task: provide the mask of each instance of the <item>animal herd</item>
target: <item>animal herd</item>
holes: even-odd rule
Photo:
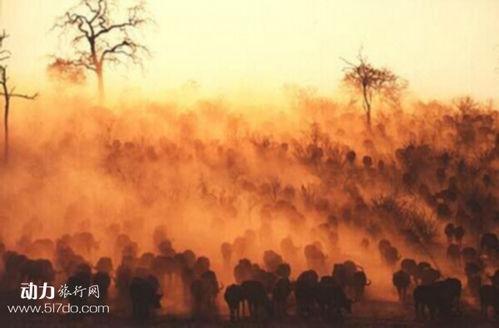
[[[74,250],[75,245],[82,247],[83,253],[90,252],[97,243],[89,232],[76,235],[66,235],[53,242],[47,240],[31,242],[54,253],[54,262],[47,259],[32,259],[20,253],[1,248],[4,270],[0,281],[3,292],[17,288],[21,282],[64,284],[71,290],[78,286],[98,285],[100,290],[99,300],[70,294],[67,300],[71,305],[104,304],[109,301],[120,303],[137,321],[147,320],[158,309],[162,308],[162,301],[168,297],[173,282],[180,281],[183,292],[182,300],[193,318],[204,319],[213,318],[220,315],[221,293],[227,306],[232,321],[249,320],[277,320],[296,315],[305,320],[316,318],[328,321],[342,318],[355,312],[354,303],[368,302],[366,292],[373,283],[362,266],[350,260],[334,263],[327,274],[320,275],[313,267],[324,267],[325,263],[319,264],[309,261],[320,257],[314,252],[320,252],[320,245],[311,245],[304,247],[303,254],[310,268],[300,273],[293,280],[292,267],[277,252],[270,250],[263,252],[261,265],[246,258],[239,259],[232,270],[233,283],[226,286],[220,283],[208,257],[196,255],[191,249],[180,252],[174,249],[170,240],[160,234],[156,238],[157,251],[138,254],[138,244],[125,235],[120,233],[115,239],[115,252],[121,253],[121,261],[115,269],[111,257],[102,257],[92,264]],[[457,244],[458,252],[449,252],[466,277],[465,285],[456,277],[445,277],[441,271],[428,262],[401,257],[397,248],[386,239],[378,240],[378,251],[381,262],[389,268],[400,268],[392,274],[391,281],[402,304],[414,304],[415,318],[424,319],[446,318],[463,314],[462,295],[469,294],[480,305],[482,315],[488,317],[490,307],[497,316],[499,312],[499,270],[486,274],[497,264],[498,250],[497,236],[492,233],[483,234],[478,250],[470,246],[462,247],[462,238],[455,238],[455,231],[461,231],[449,223],[444,232],[449,241],[449,249]],[[220,260],[229,262],[233,249],[232,243],[222,243],[220,249]],[[281,244],[286,249],[292,241],[287,237]]]

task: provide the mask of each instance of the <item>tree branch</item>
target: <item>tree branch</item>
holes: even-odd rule
[[[8,95],[9,97],[14,98],[20,98],[29,100],[33,100],[37,98],[38,97],[38,93],[32,94],[34,95],[29,95],[13,93],[9,92]],[[0,96],[5,96],[5,93],[0,92]]]
[[[150,20],[145,16],[145,1],[140,1],[134,6],[127,8],[127,15],[120,21],[116,21],[111,8],[111,0],[81,0],[78,5],[65,12],[54,25],[52,29],[60,29],[66,34],[70,31],[70,37],[73,48],[72,53],[64,62],[73,66],[82,68],[96,72],[102,78],[102,70],[106,62],[118,64],[130,59],[134,64],[142,64],[141,57],[141,52],[149,53],[148,49],[140,43],[140,39],[136,39],[132,33]]]

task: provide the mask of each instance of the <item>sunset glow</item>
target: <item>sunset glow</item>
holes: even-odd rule
[[[113,71],[112,78],[116,82],[116,90],[136,90],[146,94],[154,94],[177,88],[189,81],[196,81],[208,91],[260,92],[281,88],[285,83],[317,87],[327,94],[337,90],[343,64],[339,57],[352,58],[361,48],[376,65],[388,65],[411,82],[411,91],[421,97],[441,97],[450,98],[465,94],[485,98],[496,98],[497,70],[499,63],[499,42],[493,37],[499,29],[499,22],[495,14],[499,11],[499,3],[493,0],[471,1],[428,0],[416,1],[383,0],[379,1],[280,0],[264,1],[221,0],[209,1],[186,0],[182,1],[149,1],[149,9],[157,23],[144,32],[145,43],[150,47],[153,56],[146,63],[143,71],[119,69]],[[47,56],[64,47],[57,42],[58,34],[49,32],[61,9],[72,7],[72,0],[2,0],[0,23],[15,38],[24,42],[10,42],[10,47],[15,56],[11,65],[22,82],[44,81]]]
[[[14,327],[297,327],[496,327],[499,308],[499,0],[0,0],[0,327]]]

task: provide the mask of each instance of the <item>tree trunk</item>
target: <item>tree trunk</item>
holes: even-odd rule
[[[9,131],[8,122],[10,106],[10,98],[6,91],[4,97],[5,101],[4,110],[4,160],[6,164],[8,162],[9,154]]]
[[[8,122],[10,106],[10,96],[7,85],[7,76],[5,67],[1,67],[0,83],[2,90],[4,98],[4,160],[6,164],[8,162],[9,148],[9,137]]]
[[[103,70],[101,66],[100,68],[98,68],[96,72],[97,76],[98,84],[98,90],[99,104],[103,104],[105,99],[104,84]]]
[[[366,111],[366,116],[367,126],[370,131],[371,128],[371,110],[370,105],[369,105]]]
[[[371,106],[370,102],[368,98],[367,91],[366,87],[363,87],[363,93],[364,105],[364,109],[366,113],[366,122],[368,130],[371,130]]]

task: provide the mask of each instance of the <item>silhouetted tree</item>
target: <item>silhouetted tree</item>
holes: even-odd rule
[[[399,100],[401,91],[406,88],[406,83],[390,70],[386,68],[374,68],[360,52],[357,63],[353,63],[343,59],[347,65],[344,69],[345,74],[342,80],[345,84],[361,94],[364,110],[366,114],[366,122],[369,129],[371,125],[371,117],[372,103],[374,96],[379,96],[387,100],[397,103]]]
[[[113,11],[118,9],[111,0],[82,0],[79,4],[65,12],[63,16],[59,17],[54,25],[54,29],[60,29],[64,34],[69,33],[73,54],[67,59],[56,58],[59,62],[69,66],[81,67],[96,74],[100,101],[104,100],[104,68],[106,63],[122,64],[126,61],[130,61],[135,64],[142,64],[142,58],[149,53],[146,47],[136,40],[140,37],[132,35],[141,27],[151,20],[146,17],[144,1],[139,1],[134,5],[126,9],[126,18],[121,20],[113,15]]]
[[[0,36],[0,95],[3,96],[4,102],[4,161],[7,162],[9,154],[9,127],[8,123],[10,107],[11,99],[14,98],[19,98],[31,100],[35,99],[37,96],[37,94],[31,95],[20,94],[15,92],[15,86],[9,89],[8,82],[7,65],[4,64],[5,61],[10,58],[10,51],[3,49],[3,42],[9,36],[4,32]]]

